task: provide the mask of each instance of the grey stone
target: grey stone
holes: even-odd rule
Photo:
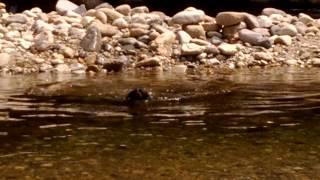
[[[98,28],[94,27],[89,27],[87,30],[86,34],[82,40],[81,41],[80,46],[86,51],[100,51],[102,43],[101,41],[102,37],[101,38],[101,33]]]
[[[45,51],[49,49],[50,47],[54,42],[54,38],[53,34],[49,31],[44,31],[35,36],[34,41],[34,45],[33,45],[36,50],[41,51]]]
[[[211,43],[215,45],[219,45],[224,42],[223,39],[217,36],[213,36],[210,40]]]
[[[177,37],[181,45],[182,44],[189,43],[191,41],[192,37],[186,32],[182,30],[181,30],[177,32]]]
[[[291,24],[287,23],[283,23],[276,25],[272,26],[270,30],[273,35],[285,35],[296,36],[298,32],[295,26]]]
[[[205,18],[205,13],[201,10],[186,10],[179,12],[172,17],[172,22],[178,24],[196,24],[204,20]]]
[[[72,11],[82,16],[86,16],[85,15],[87,12],[87,10],[84,4],[83,4],[79,6],[75,9]]]
[[[6,24],[16,23],[23,24],[27,23],[28,21],[27,17],[23,14],[16,14],[12,15],[9,15],[5,20]]]
[[[257,19],[259,23],[259,26],[262,28],[270,28],[273,24],[272,20],[267,16],[263,15],[260,16],[259,15]]]
[[[204,52],[206,52],[206,53],[215,55],[219,54],[219,49],[214,45],[207,45]]]
[[[239,38],[244,42],[250,43],[252,45],[266,47],[264,48],[269,48],[271,47],[271,43],[268,38],[265,37],[261,34],[247,29],[243,29],[239,31]]]
[[[308,28],[303,22],[295,22],[294,24],[298,32],[299,33],[303,35],[304,34],[305,34]]]
[[[314,19],[310,16],[306,14],[302,13],[299,13],[298,17],[300,22],[304,23],[305,25],[309,25],[313,23],[314,21]]]
[[[259,22],[256,16],[253,15],[248,13],[244,13],[244,21],[249,29],[259,28],[260,26]]]
[[[264,36],[267,37],[271,36],[270,31],[269,33],[269,29],[265,28],[255,28],[251,30],[258,33],[259,33]]]

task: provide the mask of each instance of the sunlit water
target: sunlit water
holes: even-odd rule
[[[320,69],[300,69],[278,68],[266,70],[260,69],[229,72],[223,71],[208,75],[197,73],[177,73],[173,72],[153,73],[144,73],[140,72],[98,76],[99,77],[47,75],[0,77],[0,179],[320,179]],[[128,107],[123,101],[126,94],[134,87],[142,87],[152,92],[152,100],[144,104]],[[26,96],[26,91],[32,93]]]

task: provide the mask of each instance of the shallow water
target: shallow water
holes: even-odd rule
[[[134,72],[97,77],[48,75],[0,77],[0,179],[316,179],[320,178],[320,70],[315,69],[276,68],[267,70],[261,69],[216,72],[212,75],[190,72],[186,74],[175,72],[151,73]],[[122,101],[129,90],[136,87],[143,87],[152,92],[152,101],[131,107],[126,106]]]

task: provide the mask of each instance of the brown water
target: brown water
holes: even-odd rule
[[[47,75],[0,77],[0,179],[211,179],[320,179],[320,69],[301,69],[279,68],[266,70],[261,69],[230,72],[224,71],[208,75],[197,73],[184,74],[171,72],[157,73],[129,73],[96,77]],[[122,102],[126,93],[134,87],[143,87],[152,92],[153,100],[133,107],[127,107]],[[28,88],[32,95],[24,95]]]

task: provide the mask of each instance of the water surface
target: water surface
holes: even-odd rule
[[[137,72],[89,77],[82,75],[51,75],[47,74],[24,76],[0,77],[0,179],[316,179],[320,178],[320,98],[320,69],[275,68],[266,70],[258,69],[235,71],[218,71],[210,75],[192,72],[187,73],[169,72],[155,73]],[[142,87],[152,92],[153,99],[146,103],[129,107],[122,103],[125,96],[131,88]]]

